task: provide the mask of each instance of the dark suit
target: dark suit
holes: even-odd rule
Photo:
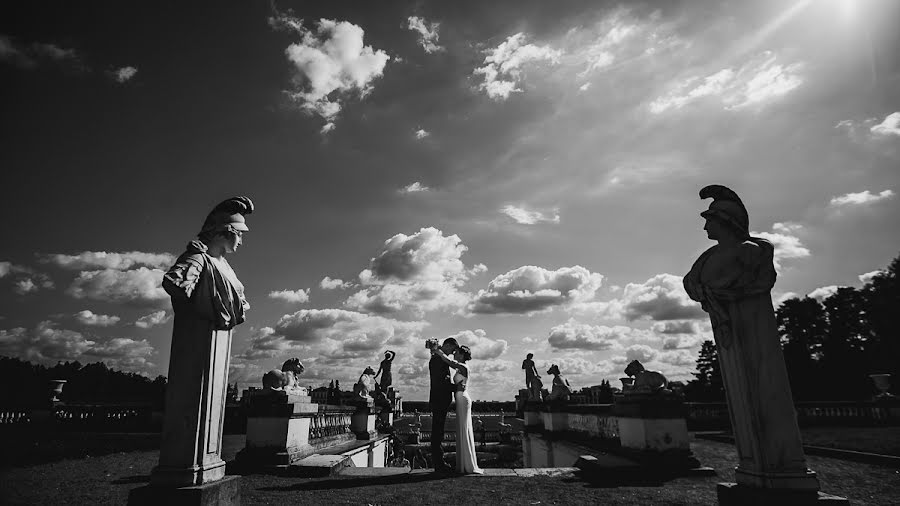
[[[454,389],[451,379],[449,366],[440,357],[433,355],[429,363],[430,380],[431,384],[429,402],[432,413],[431,446],[432,457],[435,469],[445,466],[443,459],[443,452],[441,444],[445,433],[444,428]]]

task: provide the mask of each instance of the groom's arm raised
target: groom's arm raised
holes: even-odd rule
[[[462,364],[454,360],[449,357],[439,348],[435,348],[431,350],[432,355],[435,355],[442,359],[444,362],[453,367],[456,368],[462,367]]]

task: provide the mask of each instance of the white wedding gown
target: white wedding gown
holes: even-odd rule
[[[475,445],[472,417],[472,401],[467,390],[459,390],[459,385],[467,385],[468,378],[459,372],[456,372],[452,381],[457,385],[456,398],[457,431],[456,438],[456,467],[457,473],[466,474],[483,474],[483,470],[478,467]]]

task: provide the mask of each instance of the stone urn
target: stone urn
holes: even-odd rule
[[[630,377],[624,377],[619,379],[622,383],[622,392],[624,393],[632,389],[634,381],[634,378]]]
[[[67,382],[67,380],[61,379],[50,380],[52,398],[51,396],[51,402],[60,402],[59,397],[63,391],[64,386]]]
[[[872,380],[878,392],[875,397],[878,399],[893,398],[894,396],[889,393],[891,386],[890,377],[891,379],[891,374],[871,374],[869,376]]]

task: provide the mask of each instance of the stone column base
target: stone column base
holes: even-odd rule
[[[151,471],[151,484],[156,486],[167,487],[183,487],[198,486],[219,481],[225,477],[226,467],[226,462],[220,459],[213,462],[188,468],[181,468],[157,466]]]
[[[202,485],[174,488],[160,486],[148,485],[131,490],[129,494],[128,505],[133,506],[180,505],[199,506],[240,506],[240,476],[226,476],[220,480]]]
[[[750,506],[763,504],[767,506],[841,505],[849,505],[849,501],[845,498],[815,491],[783,489],[769,489],[743,486],[735,483],[718,483],[717,488],[718,503],[722,506]]]

